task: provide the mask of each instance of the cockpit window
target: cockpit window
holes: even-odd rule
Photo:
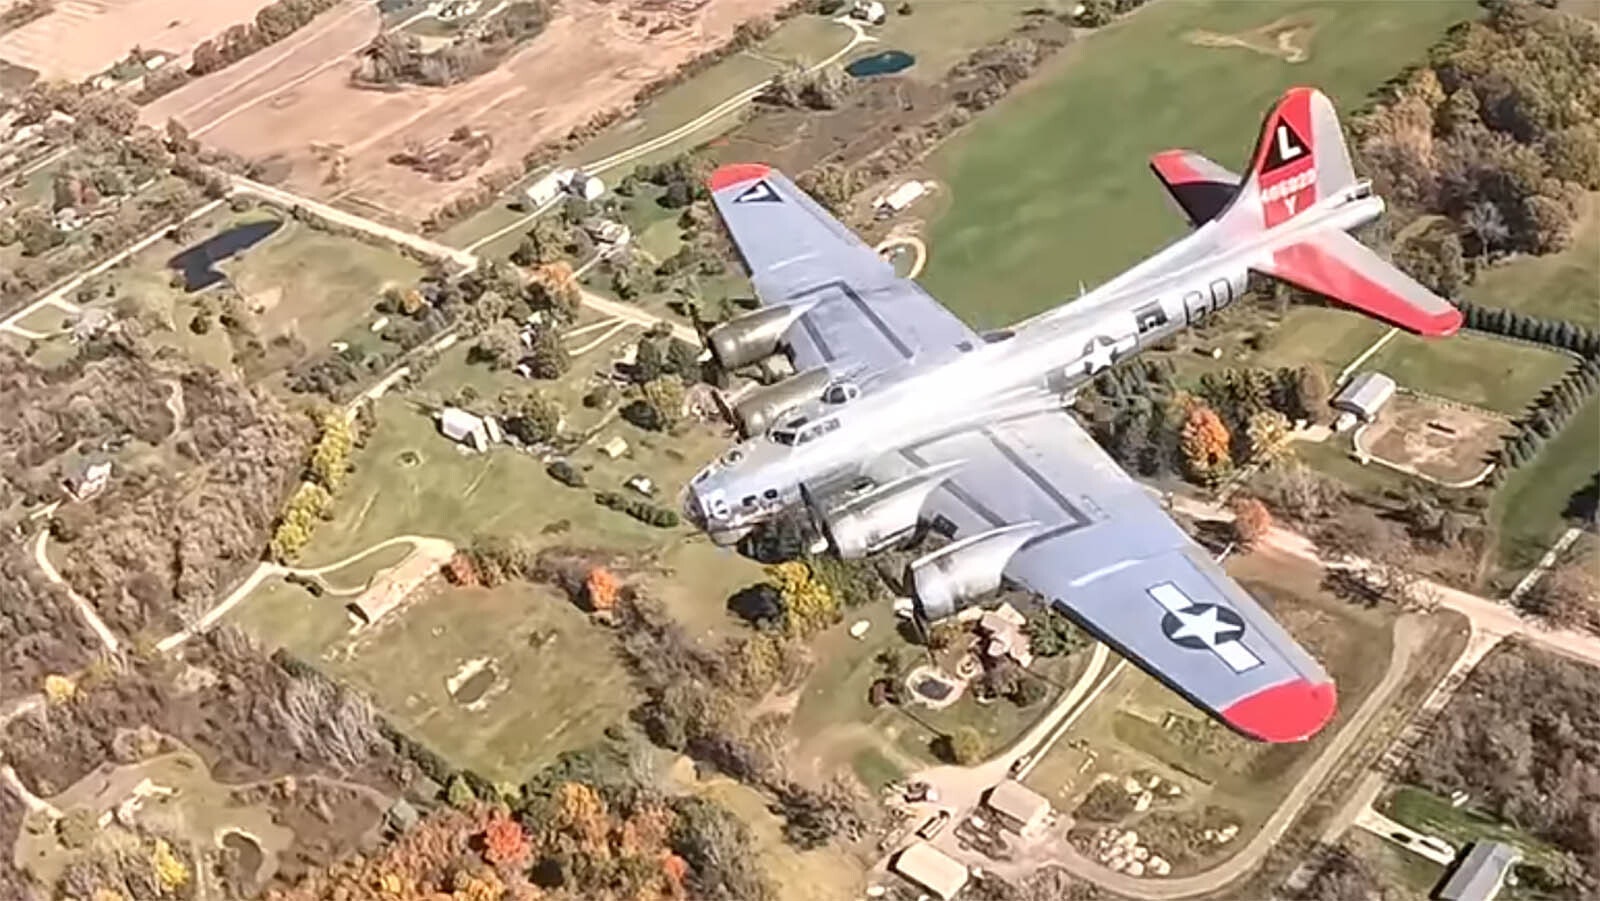
[[[793,430],[785,429],[775,429],[770,434],[770,438],[776,443],[785,446],[793,446],[796,442],[796,434]]]
[[[826,388],[822,396],[825,403],[836,405],[850,402],[859,396],[860,389],[855,383],[846,381],[833,383]]]
[[[813,423],[797,434],[796,443],[803,444],[832,431],[836,430],[839,426],[839,420],[835,417]]]

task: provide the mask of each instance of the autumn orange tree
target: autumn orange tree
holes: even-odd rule
[[[504,810],[496,810],[487,819],[480,837],[484,848],[484,859],[496,868],[525,866],[531,857],[531,843],[523,827]]]
[[[1213,485],[1231,466],[1230,444],[1231,436],[1226,426],[1216,412],[1199,399],[1190,397],[1185,402],[1180,444],[1189,475],[1199,481]]]
[[[606,568],[597,566],[589,570],[585,584],[585,592],[592,610],[598,612],[612,610],[615,606],[620,586],[619,580]]]
[[[1235,518],[1233,528],[1235,539],[1240,545],[1246,548],[1251,547],[1265,535],[1272,525],[1272,517],[1266,506],[1259,499],[1248,497],[1239,497],[1232,503],[1231,508]]]

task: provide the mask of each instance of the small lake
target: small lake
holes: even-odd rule
[[[895,50],[888,50],[855,60],[845,67],[846,73],[857,78],[863,78],[899,72],[911,67],[915,62],[915,57],[903,51]]]
[[[224,280],[223,274],[214,268],[214,264],[238,255],[273,234],[283,225],[277,218],[239,225],[188,248],[173,256],[166,265],[184,274],[184,289],[190,293],[202,290]]]

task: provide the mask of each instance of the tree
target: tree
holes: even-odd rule
[[[496,809],[489,817],[481,834],[485,860],[495,867],[521,868],[525,866],[531,857],[532,849],[528,836],[521,825],[502,809]]]
[[[48,703],[53,706],[60,706],[70,702],[76,698],[78,689],[76,682],[70,677],[58,674],[50,674],[45,677],[43,684],[44,693]]]
[[[982,735],[974,727],[964,726],[944,737],[944,755],[953,763],[964,766],[971,766],[981,761],[987,752],[986,743]]]
[[[637,341],[632,372],[633,379],[640,384],[645,384],[659,377],[664,372],[664,364],[659,344],[647,336]]]
[[[839,602],[827,588],[813,577],[810,567],[798,560],[766,566],[767,579],[778,591],[783,600],[785,630],[792,636],[805,638],[836,623],[840,617]]]
[[[176,892],[190,881],[190,872],[188,867],[164,838],[158,838],[154,841],[150,857],[151,866],[158,882],[167,893]]]
[[[1233,524],[1234,540],[1243,548],[1251,548],[1268,532],[1272,525],[1271,515],[1266,506],[1260,500],[1250,497],[1240,497],[1235,499],[1231,506],[1234,517]]]
[[[470,361],[485,363],[493,369],[510,369],[515,365],[522,355],[524,348],[518,326],[509,320],[498,320],[482,333],[471,349],[468,356]]]
[[[508,431],[526,444],[537,444],[550,441],[558,435],[564,415],[559,403],[543,391],[524,390],[520,391],[509,391],[501,398],[505,411],[505,425]]]
[[[1029,618],[1024,629],[1029,638],[1031,652],[1042,657],[1055,657],[1069,654],[1086,643],[1087,637],[1070,618],[1052,607],[1046,607]]]
[[[1468,277],[1461,240],[1453,228],[1442,221],[1424,229],[1421,233],[1399,243],[1393,254],[1393,264],[1434,292],[1446,298],[1453,298],[1466,283]]]
[[[1219,479],[1231,465],[1229,432],[1216,412],[1197,399],[1190,399],[1183,421],[1180,445],[1189,474],[1198,481],[1212,483]]]
[[[1269,465],[1282,461],[1289,453],[1289,446],[1291,425],[1283,414],[1274,409],[1260,409],[1249,417],[1246,432],[1251,460],[1263,465]]]
[[[542,379],[555,379],[566,373],[571,367],[570,353],[553,327],[546,326],[535,329],[527,363],[534,377]]]
[[[585,595],[588,600],[591,610],[598,612],[611,610],[615,606],[620,585],[616,577],[605,568],[596,566],[590,569],[585,581]]]
[[[530,300],[537,307],[548,311],[564,322],[571,322],[576,316],[581,304],[582,296],[581,287],[570,264],[563,259],[538,265],[535,269],[529,286]]]
[[[1294,404],[1296,408],[1296,418],[1304,418],[1308,423],[1317,424],[1325,422],[1328,416],[1331,391],[1326,374],[1320,366],[1315,364],[1306,364],[1295,370],[1292,391]]]
[[[462,775],[456,774],[449,780],[446,791],[446,801],[453,807],[459,810],[466,810],[476,803],[477,798],[470,785]]]
[[[670,428],[678,423],[682,418],[685,401],[685,389],[682,381],[677,375],[664,375],[645,384],[642,389],[646,401],[653,410],[662,428]]]

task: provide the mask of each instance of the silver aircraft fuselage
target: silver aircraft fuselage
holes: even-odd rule
[[[1230,305],[1243,295],[1252,265],[1313,230],[1334,226],[1347,231],[1379,217],[1384,204],[1362,184],[1275,228],[1246,235],[1229,235],[1221,218],[1209,223],[1081,297],[1004,331],[999,338],[938,362],[910,363],[905,371],[888,373],[846,403],[830,404],[817,398],[785,414],[773,429],[742,441],[695,476],[685,497],[685,512],[721,544],[736,540],[756,525],[802,501],[805,489],[816,490],[857,480],[872,461],[895,449],[1012,415],[1068,404],[1079,388],[1108,367]]]

